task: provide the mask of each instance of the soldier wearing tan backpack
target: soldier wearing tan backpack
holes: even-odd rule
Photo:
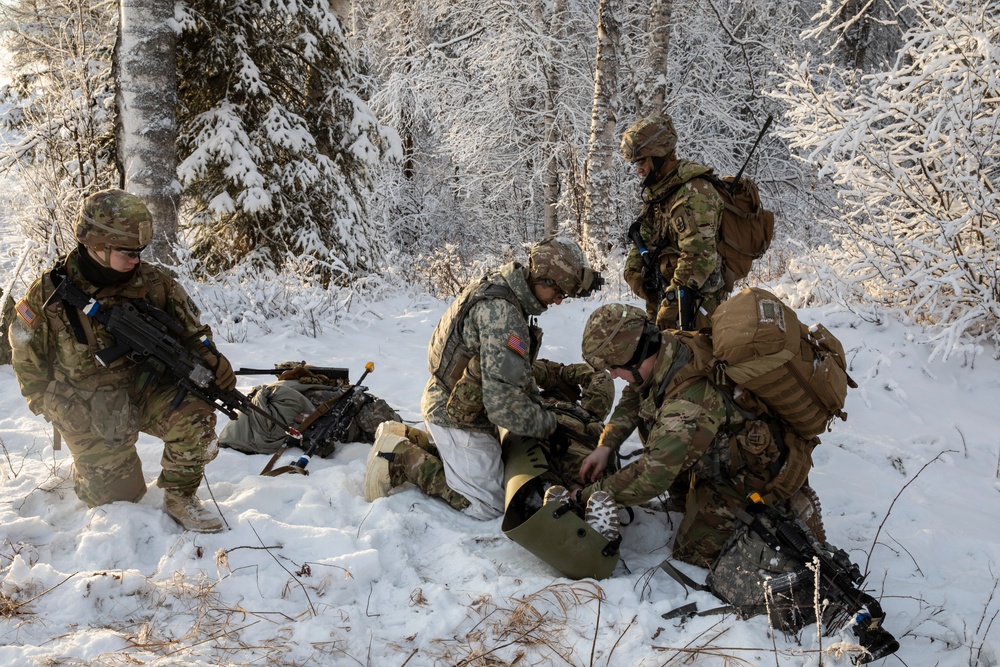
[[[671,116],[663,114],[640,119],[625,131],[621,145],[622,156],[635,166],[637,174],[643,178],[642,211],[627,232],[633,245],[626,260],[624,277],[634,292],[646,302],[647,315],[662,329],[696,330],[708,326],[712,312],[731,294],[735,283],[748,275],[753,261],[764,254],[773,238],[774,215],[762,206],[756,185],[749,179],[742,177],[743,168],[735,177],[719,178],[710,167],[676,157],[677,134]],[[758,137],[758,143],[771,123],[768,118]]]

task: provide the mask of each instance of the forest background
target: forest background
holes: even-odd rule
[[[411,421],[418,421],[426,342],[449,297],[483,269],[524,256],[528,244],[555,230],[576,237],[609,279],[600,300],[632,299],[620,278],[628,226],[639,211],[639,183],[616,151],[622,131],[639,116],[666,110],[677,122],[680,155],[735,174],[769,116],[775,121],[746,166],[778,220],[775,241],[749,282],[773,286],[809,322],[822,319],[845,342],[860,389],[849,394],[850,421],[824,436],[814,470],[830,532],[870,573],[869,586],[884,600],[903,648],[887,664],[997,666],[996,495],[1000,470],[996,441],[1000,136],[1000,5],[989,0],[512,1],[213,2],[4,0],[0,232],[0,287],[9,306],[45,266],[74,245],[72,229],[81,198],[100,188],[122,186],[148,200],[159,225],[150,258],[172,266],[197,301],[224,351],[239,363],[260,366],[293,349],[309,359],[360,367],[362,353],[379,355],[371,386]],[[769,635],[766,620],[700,619],[666,625],[660,615],[689,601],[685,591],[655,572],[674,519],[655,506],[642,509],[623,546],[630,569],[604,581],[569,584],[501,535],[497,525],[470,520],[412,491],[364,504],[359,493],[368,446],[350,442],[306,478],[262,479],[260,461],[224,450],[210,470],[228,532],[205,539],[184,534],[163,517],[156,488],[140,504],[85,510],[71,492],[68,455],[52,451],[47,424],[28,412],[9,367],[0,367],[0,444],[4,454],[0,492],[0,659],[11,665],[410,664],[847,664],[826,637]],[[550,358],[574,362],[591,300],[572,300],[543,321]],[[151,480],[162,446],[144,435],[138,445]]]
[[[58,0],[7,0],[2,6],[6,77],[0,169],[6,179],[0,210],[29,243],[16,249],[16,270],[4,277],[4,293],[17,297],[33,275],[74,244],[72,228],[81,198],[103,187],[124,187],[148,200],[159,225],[151,256],[174,267],[193,286],[218,285],[224,302],[210,304],[223,336],[238,341],[248,320],[294,319],[320,330],[350,303],[413,287],[448,297],[488,266],[523,256],[526,245],[557,229],[580,240],[592,262],[612,278],[609,295],[625,294],[620,278],[628,226],[638,211],[638,180],[616,150],[623,130],[641,116],[666,110],[679,128],[679,154],[731,175],[740,169],[768,116],[776,120],[746,166],[778,220],[775,243],[752,279],[786,276],[815,284],[814,300],[869,304],[926,328],[936,353],[945,357],[998,337],[997,207],[1000,7],[985,0],[749,0],[737,3],[662,0],[394,1],[263,0],[244,3]]]

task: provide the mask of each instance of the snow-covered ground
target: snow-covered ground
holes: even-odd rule
[[[208,469],[207,480],[230,529],[215,535],[185,534],[159,509],[163,494],[153,485],[141,503],[87,509],[73,494],[68,453],[52,451],[50,426],[27,410],[9,366],[0,367],[0,471],[0,665],[407,665],[786,665],[849,664],[849,657],[818,653],[838,638],[817,638],[814,625],[797,638],[771,637],[764,617],[742,622],[728,615],[665,621],[662,614],[693,600],[703,609],[719,604],[710,594],[686,592],[656,566],[666,557],[678,516],[643,507],[624,531],[623,558],[611,579],[569,581],[501,534],[501,520],[478,522],[411,488],[366,504],[362,490],[367,444],[344,444],[331,459],[312,461],[309,476],[259,477],[267,458],[223,450]],[[812,483],[821,496],[829,538],[869,572],[868,586],[887,612],[886,628],[900,639],[901,649],[885,665],[996,665],[1000,655],[997,584],[1000,576],[1000,441],[996,411],[1000,405],[1000,363],[989,354],[928,363],[920,331],[889,322],[876,324],[835,305],[797,311],[804,322],[823,321],[844,343],[858,388],[848,396],[848,422],[837,422],[816,452]],[[349,315],[315,339],[279,330],[244,343],[220,345],[236,366],[258,367],[286,360],[350,367],[355,378],[367,360],[376,364],[367,386],[415,423],[426,372],[426,342],[446,303],[401,295],[360,316]],[[580,333],[595,301],[567,302],[543,315],[544,356],[566,362],[579,360]],[[148,481],[158,474],[160,442],[142,435],[139,446]],[[241,390],[265,380],[243,376]],[[682,565],[696,579],[706,572]]]

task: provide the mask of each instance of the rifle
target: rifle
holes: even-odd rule
[[[67,276],[61,276],[52,295],[45,301],[44,308],[60,300],[100,323],[114,337],[116,344],[95,354],[96,361],[105,367],[126,356],[138,363],[152,364],[158,371],[166,371],[176,379],[178,390],[170,405],[171,410],[177,408],[187,394],[191,394],[233,419],[237,418],[237,412],[256,412],[283,429],[290,438],[301,437],[295,429],[288,428],[237,390],[223,390],[215,384],[215,373],[202,358],[181,342],[179,338],[184,332],[180,324],[166,313],[145,300],[139,299],[106,308],[78,287]],[[216,349],[207,336],[202,342],[216,354]]]
[[[333,380],[349,380],[349,369],[342,367],[328,367],[312,366],[303,362],[298,364],[284,363],[280,364],[276,364],[274,368],[268,369],[242,368],[233,371],[237,375],[270,375],[281,376],[284,372],[298,368],[303,368],[316,375],[322,375]]]
[[[266,476],[275,476],[286,473],[308,474],[306,467],[318,450],[332,441],[343,442],[348,429],[359,412],[372,399],[366,394],[367,388],[361,384],[368,374],[374,371],[374,362],[368,362],[360,378],[340,395],[321,406],[304,420],[298,431],[299,437],[287,437],[281,448],[273,455],[260,474]],[[303,448],[303,454],[291,464],[277,468],[272,467],[290,446]]]
[[[666,290],[663,284],[664,280],[657,265],[657,259],[649,250],[641,235],[640,227],[642,218],[640,217],[631,224],[628,230],[628,237],[633,243],[644,263],[643,275],[644,285],[648,288],[652,287],[658,304],[666,298]]]
[[[877,600],[857,587],[863,580],[856,566],[848,562],[849,567],[834,558],[824,550],[817,550],[801,525],[774,508],[763,503],[759,495],[755,493],[751,495],[751,504],[745,512],[737,512],[738,518],[746,523],[773,549],[787,553],[804,563],[817,562],[819,566],[820,588],[827,590],[836,589],[853,604],[854,609],[866,609],[857,613],[852,631],[866,652],[853,659],[854,664],[865,664],[885,657],[899,650],[899,642],[882,627],[885,615]],[[772,532],[763,524],[758,515],[765,515],[776,529]]]

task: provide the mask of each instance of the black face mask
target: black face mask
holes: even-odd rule
[[[666,162],[666,158],[662,156],[655,156],[651,158],[652,166],[651,170],[644,179],[642,185],[645,187],[649,187],[662,180],[661,171]]]
[[[101,265],[93,258],[84,244],[78,244],[78,250],[81,272],[86,280],[97,287],[108,287],[120,285],[129,282],[138,268],[138,264],[127,272],[121,272]]]

